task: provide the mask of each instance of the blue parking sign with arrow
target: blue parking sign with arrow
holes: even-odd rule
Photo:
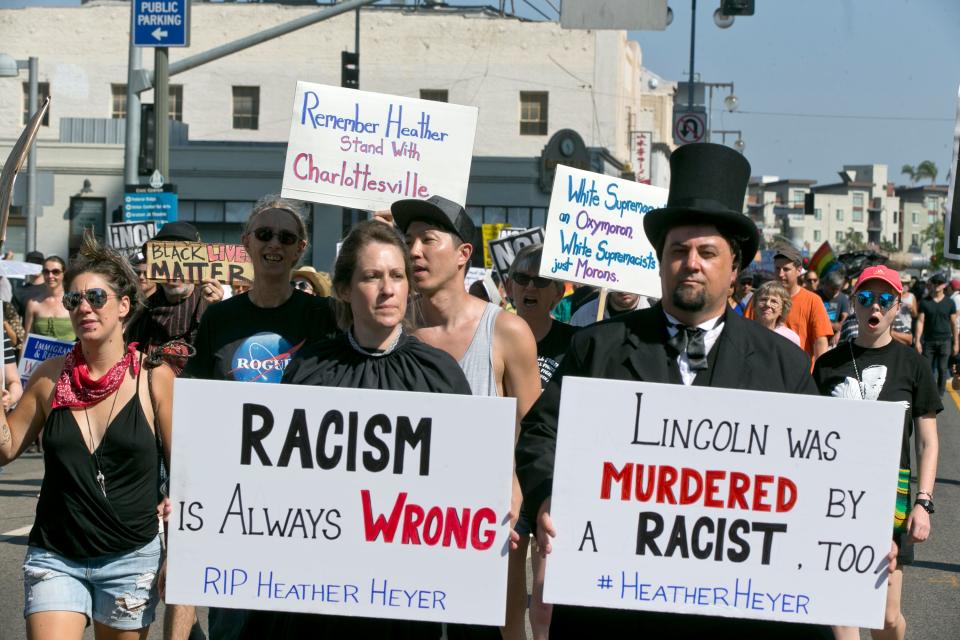
[[[162,47],[189,47],[189,26],[190,0],[133,0],[132,27],[135,46]]]

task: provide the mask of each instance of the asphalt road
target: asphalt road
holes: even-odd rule
[[[954,640],[960,637],[960,397],[951,391],[944,399],[946,408],[939,418],[940,456],[935,495],[937,511],[933,518],[933,534],[930,540],[916,547],[916,561],[905,569],[903,607],[908,623],[908,637],[912,640]],[[4,469],[0,476],[0,640],[20,640],[26,637],[22,615],[23,592],[21,567],[29,528],[33,520],[43,467],[40,454],[28,453]],[[149,635],[150,640],[161,638],[161,626],[155,623]],[[92,630],[88,629],[85,638],[93,638]],[[862,631],[861,638],[869,638],[869,632]],[[162,609],[157,618],[162,619]]]

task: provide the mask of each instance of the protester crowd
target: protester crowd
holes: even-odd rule
[[[906,623],[900,607],[902,565],[910,563],[914,545],[930,536],[937,460],[937,416],[958,355],[957,299],[960,283],[938,272],[921,281],[879,264],[849,273],[838,262],[817,273],[794,246],[775,247],[773,273],[764,274],[751,264],[761,242],[755,225],[740,213],[750,168],[743,156],[717,144],[684,146],[671,157],[672,180],[667,206],[645,214],[644,228],[660,259],[661,301],[629,292],[603,292],[540,276],[541,244],[518,251],[500,291],[463,285],[474,251],[475,226],[461,205],[440,197],[400,201],[347,234],[330,275],[301,264],[309,241],[300,203],[270,195],[254,205],[241,236],[255,273],[251,287],[235,290],[214,280],[195,283],[148,281],[142,254],[125,257],[88,238],[70,262],[55,256],[27,255],[43,269],[4,299],[6,421],[0,427],[0,463],[9,463],[40,437],[46,469],[24,567],[26,625],[30,638],[80,638],[86,625],[93,624],[98,638],[145,637],[164,587],[161,468],[170,468],[172,381],[178,377],[516,398],[517,435],[506,623],[502,628],[381,619],[210,609],[211,638],[524,638],[527,610],[534,638],[635,637],[858,638],[858,629],[703,616],[670,615],[548,604],[543,601],[544,576],[555,531],[550,512],[560,397],[564,376],[577,376],[906,402],[897,501],[890,532],[897,551],[891,572],[884,629],[871,631],[875,638],[904,638]],[[43,362],[23,391],[12,369],[26,332],[77,341],[68,355]],[[165,638],[202,638],[193,606],[168,605],[164,622]],[[237,362],[253,338],[279,365],[260,369]],[[155,240],[200,241],[196,227],[179,221],[163,226]],[[533,584],[526,584],[526,562],[532,546]],[[916,442],[918,467],[911,469],[910,447]]]

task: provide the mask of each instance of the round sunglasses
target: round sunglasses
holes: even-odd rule
[[[886,311],[898,301],[898,296],[888,292],[877,294],[871,291],[862,291],[856,294],[857,303],[866,308],[871,308],[876,301],[882,311]]]
[[[68,311],[72,311],[79,307],[84,298],[93,309],[102,309],[110,297],[116,297],[115,294],[110,293],[101,288],[92,288],[82,292],[73,291],[65,293],[62,298],[62,304]]]
[[[287,230],[279,230],[275,231],[268,227],[260,227],[253,230],[253,235],[257,240],[265,243],[271,241],[275,236],[281,244],[287,246],[292,246],[300,240],[299,236],[295,233]]]

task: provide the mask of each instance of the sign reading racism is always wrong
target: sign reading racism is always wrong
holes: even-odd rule
[[[661,294],[658,263],[655,252],[643,230],[643,215],[666,204],[668,193],[666,189],[624,180],[609,176],[558,165],[548,213],[540,275],[620,291],[636,293],[659,298]]]
[[[436,194],[463,204],[466,198],[478,111],[471,107],[302,82],[297,82],[282,188],[282,196],[360,209],[375,210],[388,208],[393,201],[406,198],[426,199]]]
[[[244,246],[224,243],[207,243],[180,241],[149,241],[146,246],[146,267],[147,279],[162,282],[181,281],[191,283],[199,283],[206,279],[213,279],[227,285],[248,284],[253,281],[253,268],[249,257]]]
[[[175,388],[171,499],[174,509],[169,522],[167,602],[234,608],[276,610],[356,616],[499,625],[504,623],[515,412],[514,399],[177,379]]]
[[[558,533],[547,569],[544,600],[555,603],[880,628],[884,619],[887,565],[895,503],[904,407],[899,404],[702,387],[590,379],[565,377],[561,400],[551,514]],[[596,406],[605,407],[602,425],[597,424]]]

